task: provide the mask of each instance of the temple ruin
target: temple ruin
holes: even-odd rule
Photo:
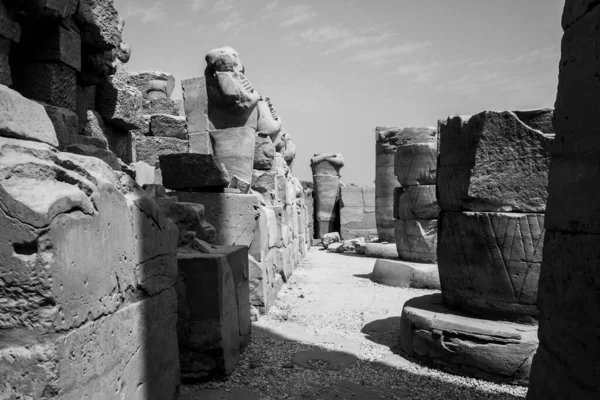
[[[252,68],[232,46],[207,51],[204,69],[178,82],[171,73],[158,71],[129,72],[127,66],[133,49],[121,39],[125,25],[111,0],[0,0],[0,399],[192,399],[189,394],[227,384],[239,369],[279,368],[337,372],[377,361],[399,375],[398,365],[424,368],[437,380],[441,373],[527,389],[527,399],[596,399],[600,396],[599,279],[598,145],[596,115],[600,115],[597,53],[599,2],[566,0],[562,23],[564,33],[555,108],[482,112],[472,115],[455,115],[439,120],[437,127],[375,127],[374,186],[353,184],[341,171],[351,162],[338,153],[326,153],[315,144],[311,159],[296,159],[296,148],[272,99],[252,83]],[[372,263],[368,274],[353,272],[339,281],[357,282],[338,305],[328,292],[309,300],[319,289],[295,293],[314,268],[324,280],[338,278],[344,262],[354,266],[365,260]],[[324,308],[350,304],[353,308],[338,325],[360,325],[360,339],[305,329],[298,321],[310,318],[315,303]],[[296,342],[312,348],[295,351],[279,366],[251,349],[255,340]],[[364,338],[387,345],[394,354],[383,360],[366,359],[358,342]],[[336,393],[368,393],[362,384],[335,381]],[[381,319],[364,311],[379,301],[394,305]],[[305,300],[303,317],[280,305],[291,298]],[[310,164],[313,180],[301,181],[293,172],[297,163]],[[247,381],[235,381],[235,392],[250,400],[251,372]],[[305,261],[323,257],[338,268],[331,273]],[[172,98],[179,83],[183,99]],[[269,331],[261,321],[282,329]],[[359,293],[368,286],[375,295]]]

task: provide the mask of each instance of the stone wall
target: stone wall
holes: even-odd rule
[[[351,184],[346,186],[342,184],[340,192],[340,231],[341,237],[345,240],[362,237],[368,240],[377,237],[377,230],[375,216],[375,188],[368,186],[363,187]]]
[[[600,110],[600,90],[598,86],[598,49],[600,8],[595,0],[566,0],[562,21],[564,32],[559,73],[559,82],[553,122],[556,133],[556,140],[552,148],[545,224],[546,232],[537,300],[540,313],[538,333],[540,344],[533,363],[527,399],[562,399],[567,398],[589,400],[597,398],[600,391],[600,344],[598,340],[600,307],[600,241],[599,174],[598,163],[600,152],[597,120]]]

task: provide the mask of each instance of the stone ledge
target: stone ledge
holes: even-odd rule
[[[371,278],[375,282],[386,286],[425,289],[434,289],[439,290],[441,289],[437,264],[426,264],[380,259],[378,259],[375,264]]]

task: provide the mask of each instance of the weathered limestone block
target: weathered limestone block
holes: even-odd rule
[[[438,260],[444,300],[449,306],[488,317],[495,315],[514,319],[534,317],[538,314],[536,302],[544,236],[544,214],[539,214],[456,212],[441,212]]]
[[[74,16],[74,20],[81,29],[82,40],[85,45],[104,50],[109,50],[119,46],[122,41],[121,37],[124,24],[113,4],[113,0],[80,0],[78,9]]]
[[[272,169],[274,161],[275,155],[275,148],[270,138],[259,135],[257,135],[255,141],[254,164],[253,168],[256,170],[263,170],[268,171]]]
[[[362,238],[371,239],[378,237],[377,230],[376,228],[370,229],[355,229],[349,228],[342,226],[341,229],[341,234],[343,238],[347,240],[350,239]]]
[[[200,77],[183,80],[181,83],[182,84],[185,115],[187,120],[189,134],[206,132],[209,130],[208,113],[208,98],[206,90],[206,82],[205,77]]]
[[[294,143],[292,141],[290,136],[288,134],[288,137],[286,143],[285,149],[283,152],[284,160],[286,161],[287,165],[291,167],[295,158],[296,154],[296,147]]]
[[[197,133],[188,133],[189,143],[191,153],[204,154],[213,154],[212,143],[208,131],[205,131]]]
[[[123,129],[138,129],[142,113],[142,95],[140,91],[134,87],[121,82],[121,78],[116,75],[111,77],[96,87],[96,97],[95,101],[96,111],[108,122]]]
[[[0,136],[43,142],[55,146],[59,144],[54,127],[43,106],[22,96],[21,94],[3,85],[0,85]]]
[[[145,100],[146,99],[170,98],[175,86],[175,79],[172,74],[158,71],[154,72],[145,71],[145,72],[132,73],[129,79],[129,84],[137,88],[142,94]]]
[[[251,304],[259,310],[263,314],[267,313],[274,303],[280,290],[284,283],[283,279],[280,274],[276,271],[275,266],[271,263],[264,262],[262,263],[255,260],[249,256],[249,270],[250,298]]]
[[[375,192],[375,187],[363,187],[363,195],[365,210],[367,212],[375,212],[376,203],[375,200],[376,199]]]
[[[414,298],[406,302],[401,316],[400,347],[407,355],[416,358],[428,364],[455,374],[493,381],[523,385],[527,383],[531,366],[531,359],[538,345],[537,334],[537,326],[525,325],[508,322],[477,319],[456,313],[445,306],[439,294]]]
[[[186,153],[180,154],[166,154],[159,157],[163,182],[164,186],[169,189],[178,190],[210,187],[216,189],[226,187],[229,183],[229,177],[223,165],[217,164],[211,155]]]
[[[375,282],[386,286],[425,289],[431,289],[440,290],[440,280],[437,265],[433,264],[425,264],[385,259],[378,259],[375,263],[371,278]]]
[[[213,145],[214,157],[217,163],[224,165],[231,179],[236,178],[250,185],[252,181],[252,175],[254,159],[255,141],[256,134],[254,129],[242,127],[240,128],[234,128],[210,131],[211,140]]]
[[[180,139],[188,139],[187,127],[185,117],[174,116],[165,114],[155,114],[150,117],[150,134],[154,136],[167,137],[174,137]]]
[[[217,231],[217,237],[215,244],[228,246],[237,245],[250,246],[254,238],[254,233],[260,213],[259,214],[260,203],[258,197],[254,195],[223,193],[206,193],[184,192],[176,192],[175,194],[180,201],[203,204],[205,208],[206,221],[213,225]]]
[[[29,61],[46,63],[61,63],[69,67],[78,72],[81,71],[81,35],[75,30],[69,28],[57,23],[39,25],[39,22],[34,22],[37,28],[24,31],[30,33],[22,36],[22,45],[27,46],[28,51],[25,56]]]
[[[270,205],[275,205],[277,196],[277,177],[275,171],[265,171],[253,170],[253,173],[251,185],[252,190],[260,194],[265,204]]]
[[[188,141],[175,138],[170,138],[146,136],[134,136],[133,141],[133,145],[136,156],[136,161],[143,161],[154,167],[159,161],[159,156],[177,153],[188,153]]]
[[[175,258],[177,229],[125,174],[114,172],[98,159],[60,152],[44,143],[12,139],[0,138],[0,199],[3,206],[0,212],[0,255],[3,280],[9,284],[0,288],[0,324],[8,341],[3,341],[0,353],[0,386],[7,388],[10,398],[44,398],[50,392],[56,397],[101,399],[114,396],[136,399],[147,398],[175,398],[179,381],[176,330],[176,299],[173,289],[177,272]]]
[[[78,134],[78,119],[77,114],[64,108],[56,107],[50,105],[42,104],[55,129],[56,135],[60,145],[63,145],[67,143],[70,136]]]
[[[364,208],[360,207],[343,207],[340,211],[340,226],[350,229],[358,229],[362,228],[363,224],[364,214]]]
[[[121,171],[121,165],[117,156],[111,151],[105,148],[102,148],[87,144],[68,144],[62,147],[64,151],[70,153],[97,158],[103,161],[110,166],[113,170],[117,171]]]
[[[437,246],[438,224],[437,218],[428,220],[424,219],[418,220],[417,219],[411,220],[399,219],[395,221],[395,232],[398,255],[403,260],[419,262],[436,262],[437,258]]]
[[[281,119],[273,107],[272,103],[268,97],[263,97],[257,104],[258,117],[257,124],[257,132],[264,136],[268,136],[273,141],[281,131],[282,127],[282,123]]]
[[[388,243],[366,243],[364,251],[365,256],[373,258],[377,258],[398,259],[398,253],[396,244]]]
[[[425,143],[414,143],[398,147],[395,153],[394,164],[394,172],[401,186],[430,185],[434,185],[436,181],[437,149],[437,137],[432,136],[432,141]]]
[[[550,133],[543,133],[528,126],[511,111],[504,112],[484,112],[471,117],[468,121],[459,117],[454,117],[441,125],[440,148],[440,164],[438,168],[438,186],[440,207],[445,210],[458,211],[464,210],[487,211],[544,212],[546,203],[550,155],[549,151],[554,136]],[[553,110],[546,110],[550,116]]]
[[[176,116],[179,116],[179,110],[177,105],[173,99],[169,98],[157,98],[155,99],[143,99],[142,104],[142,112],[149,115],[154,114],[164,114]]]
[[[70,67],[60,63],[31,63],[19,69],[16,87],[26,97],[36,100],[58,107],[62,107],[74,112],[76,111],[76,71]]]
[[[131,164],[131,165],[135,172],[135,179],[137,184],[142,187],[145,185],[154,184],[155,167],[151,166],[144,162],[140,161]]]
[[[420,219],[436,219],[440,210],[437,203],[436,192],[436,185],[426,185],[424,186],[411,186],[404,188],[399,188],[400,196],[395,198],[396,206],[395,218],[407,220]]]
[[[108,146],[108,142],[111,135],[108,131],[110,128],[106,127],[105,123],[101,116],[97,112],[92,110],[88,110],[85,125],[83,131],[83,135],[96,138],[106,144],[106,149]]]
[[[214,375],[226,376],[232,373],[239,361],[240,355],[250,339],[250,307],[248,277],[248,257],[247,248],[242,246],[216,248],[211,254],[193,253],[182,253],[178,255],[179,276],[177,288],[178,296],[178,321],[177,328],[179,340],[182,378],[189,381],[205,378]]]

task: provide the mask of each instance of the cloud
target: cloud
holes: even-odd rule
[[[241,2],[242,3],[246,1],[228,0],[216,0],[214,4],[213,5],[213,11],[216,12],[221,13],[230,11],[237,7],[241,6]]]
[[[287,7],[281,10],[280,16],[281,18],[280,22],[280,26],[285,27],[289,27],[312,19],[317,16],[317,14],[310,5],[302,4],[304,5],[296,5]]]
[[[322,26],[324,27],[309,28],[299,33],[299,37],[309,42],[315,43],[319,43],[332,41],[338,39],[342,39],[351,37],[351,32],[345,28],[332,26]]]
[[[428,63],[417,63],[402,65],[394,70],[393,74],[400,75],[406,75],[413,76],[413,81],[419,83],[426,83],[431,81],[439,72],[442,67],[441,63],[437,61],[433,61]]]
[[[161,24],[166,22],[166,10],[165,10],[162,2],[158,1],[149,6],[141,6],[132,2],[125,2],[123,5],[123,12],[122,14],[125,19],[140,19],[144,23],[156,23]]]
[[[207,0],[186,0],[191,6],[191,10],[194,12],[200,11],[201,10],[205,8]]]
[[[232,28],[237,26],[241,26],[242,20],[242,14],[238,11],[233,11],[221,20],[216,26],[223,32],[228,31]]]
[[[413,42],[394,46],[384,46],[361,50],[356,54],[348,58],[347,61],[362,62],[369,63],[374,66],[380,66],[389,62],[391,57],[401,55],[408,55],[419,51],[431,45],[431,42]]]

